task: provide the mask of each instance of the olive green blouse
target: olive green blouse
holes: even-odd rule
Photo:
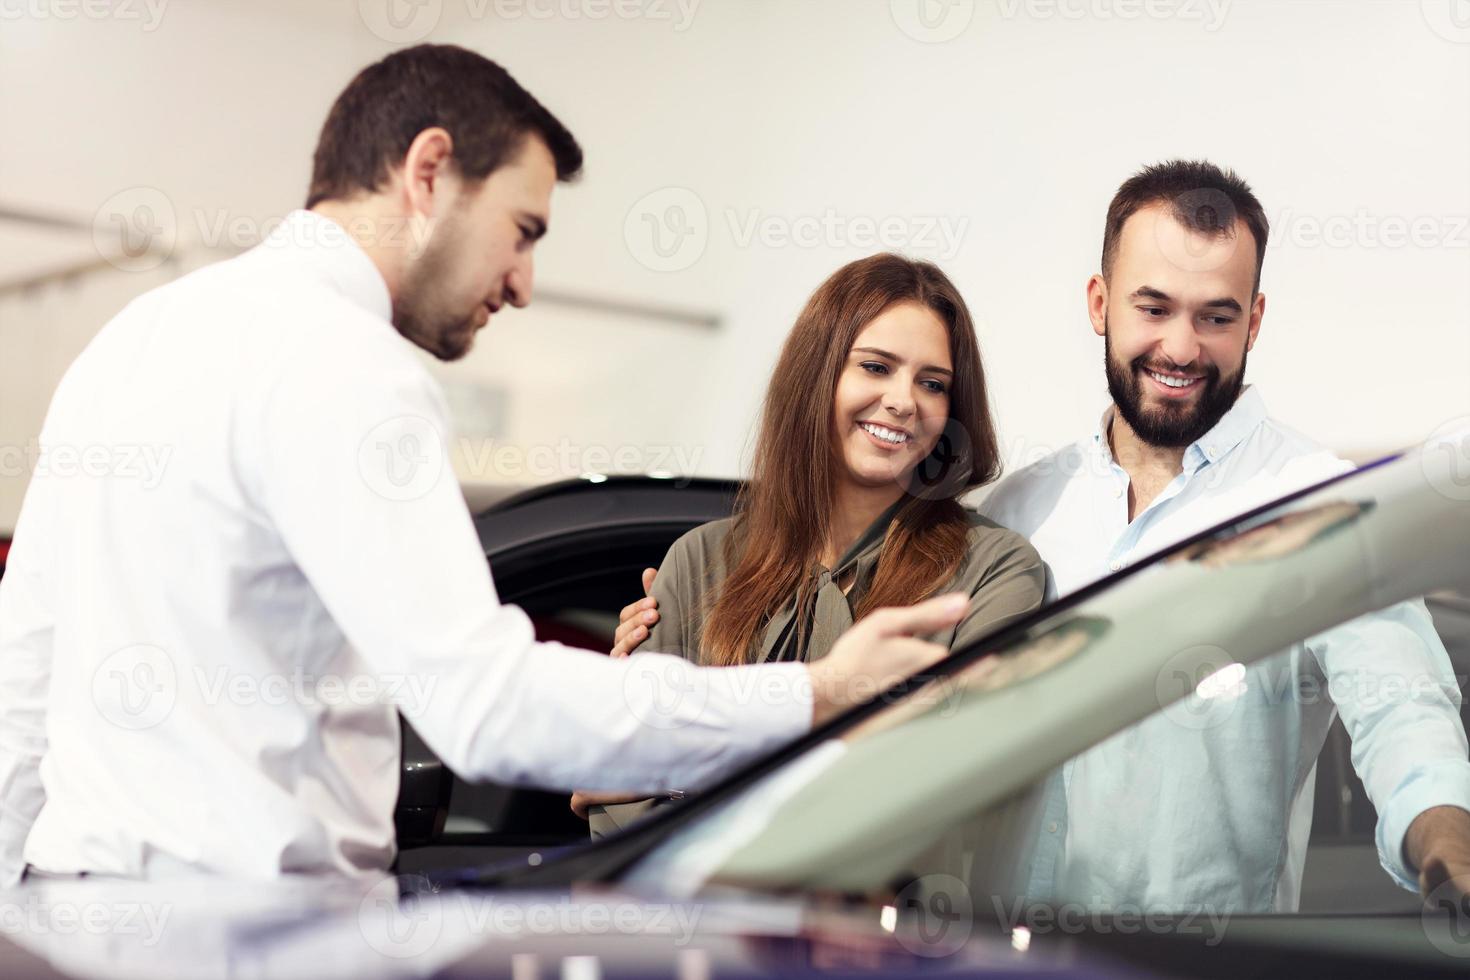
[[[962,591],[971,598],[966,617],[956,626],[926,638],[955,650],[1029,614],[1043,603],[1046,570],[1037,552],[1022,536],[972,512],[968,553],[953,579],[941,592]],[[832,569],[820,568],[814,572],[816,598],[803,631],[796,621],[796,596],[774,615],[760,637],[753,661],[814,660],[825,656],[853,622],[852,612],[872,583],[883,541],[895,508],[880,516]],[[674,543],[658,571],[652,594],[658,601],[659,621],[638,650],[675,654],[698,662],[703,621],[711,605],[709,600],[728,574],[723,547],[735,520],[726,518],[693,529]],[[595,837],[606,836],[641,816],[655,801],[591,808],[591,830]],[[852,575],[852,585],[845,595],[839,585]]]
[[[962,591],[972,599],[966,616],[957,626],[928,638],[954,649],[1032,612],[1042,604],[1046,571],[1037,553],[1022,536],[976,514],[970,514],[969,551],[955,576],[941,592]],[[760,638],[751,661],[814,660],[825,656],[853,622],[853,611],[874,580],[879,556],[892,514],[891,510],[872,524],[832,569],[817,568],[812,585],[817,598],[803,630],[797,621],[795,596],[773,616]],[[658,599],[660,619],[639,650],[671,653],[698,661],[702,627],[713,593],[726,578],[725,542],[733,527],[733,518],[699,526],[674,543],[657,574],[652,594]],[[845,595],[838,584],[852,576],[852,585]]]

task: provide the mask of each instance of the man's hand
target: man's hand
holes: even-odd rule
[[[827,657],[808,665],[814,689],[813,726],[818,726],[850,706],[864,702],[903,679],[930,667],[950,653],[947,647],[914,638],[919,635],[937,632],[960,622],[968,608],[968,598],[962,594],[949,594],[906,608],[879,609],[863,619],[841,636]]]
[[[1412,821],[1405,837],[1405,853],[1412,867],[1418,869],[1421,895],[1430,908],[1447,907],[1458,910],[1463,914],[1470,914],[1470,812],[1455,806],[1435,806],[1425,811]]]
[[[646,568],[641,575],[645,598],[624,607],[619,614],[620,622],[615,634],[615,644],[611,651],[611,657],[618,658],[628,656],[648,637],[652,627],[659,621],[656,599],[650,595],[656,573],[654,568]]]
[[[584,820],[588,819],[588,810],[590,806],[610,805],[635,802],[649,798],[648,794],[587,791],[575,791],[571,797],[570,804],[572,811],[580,818]]]

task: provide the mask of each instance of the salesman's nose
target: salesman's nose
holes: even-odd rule
[[[505,285],[505,302],[517,307],[527,307],[531,301],[534,276],[534,266],[532,257],[528,253],[507,275]]]

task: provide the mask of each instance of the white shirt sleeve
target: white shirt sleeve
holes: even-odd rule
[[[810,726],[812,695],[807,669],[799,664],[700,669],[679,658],[651,654],[620,660],[535,640],[530,620],[519,608],[501,605],[450,462],[445,407],[438,387],[416,360],[381,345],[402,343],[397,338],[367,337],[354,357],[285,356],[268,389],[259,425],[240,447],[262,510],[327,610],[385,689],[422,692],[398,705],[435,752],[460,776],[555,788],[618,789],[651,793],[700,786],[736,764],[804,733]]]
[[[55,613],[45,586],[44,551],[49,545],[42,511],[46,509],[46,490],[33,485],[27,494],[17,526],[4,577],[0,579],[0,888],[16,884],[24,869],[23,848],[30,829],[46,800],[38,765],[47,748],[45,716],[51,674]]]

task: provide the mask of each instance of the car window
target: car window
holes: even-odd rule
[[[1400,642],[1438,644],[1434,630],[1464,611],[1457,593],[1435,592],[1428,602],[1382,589],[1391,578],[1403,584],[1431,574],[1396,552],[1392,537],[1418,517],[1347,483],[1253,517],[1038,619],[1028,630],[894,701],[794,759],[656,849],[629,876],[688,886],[798,887],[895,897],[910,888],[964,888],[967,899],[1004,902],[1032,894],[1040,858],[1058,840],[1088,842],[1095,868],[1075,866],[1048,878],[1049,900],[1097,907],[1118,899],[1099,887],[1122,879],[1146,896],[1151,883],[1194,873],[1169,864],[1217,862],[1222,884],[1204,886],[1222,910],[1270,910],[1284,894],[1288,908],[1301,894],[1301,878],[1279,873],[1281,853],[1307,848],[1314,788],[1290,765],[1276,763],[1269,779],[1250,760],[1293,738],[1310,770],[1336,713],[1319,659],[1361,654],[1329,641],[1389,622]],[[1088,826],[1137,829],[1135,839],[1168,846],[1108,849]],[[1425,698],[1458,696],[1453,675],[1425,685]],[[1233,839],[1271,825],[1283,828],[1277,840]],[[1071,808],[1048,809],[1058,785]],[[1397,888],[1382,869],[1370,869],[1394,895]],[[1465,582],[1464,553],[1458,554],[1455,574]],[[1262,808],[1278,808],[1281,819],[1261,819]],[[1217,861],[1222,840],[1235,858]],[[1297,700],[1311,710],[1277,710]]]

